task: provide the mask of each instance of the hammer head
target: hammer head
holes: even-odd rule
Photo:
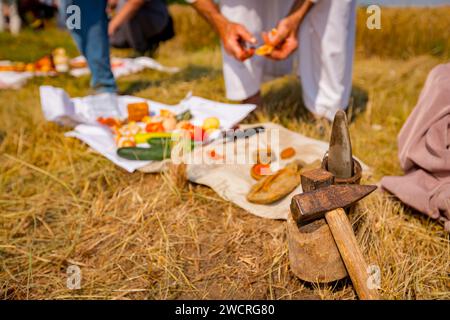
[[[346,115],[344,111],[340,110],[336,114],[333,123],[332,131],[328,153],[328,161],[327,165],[328,171],[323,169],[315,169],[302,173],[301,180],[304,193],[294,196],[291,202],[291,211],[294,219],[300,224],[305,224],[311,221],[322,218],[326,212],[341,208],[348,208],[375,190],[378,187],[370,185],[348,184],[342,184],[334,185],[335,179],[348,179],[352,177],[354,173],[351,143],[348,128]]]
[[[360,200],[378,188],[372,185],[331,185],[322,188],[296,195],[292,198],[291,205],[291,212],[299,224],[303,225],[314,220],[322,218],[326,212],[334,210],[338,208],[346,208]]]

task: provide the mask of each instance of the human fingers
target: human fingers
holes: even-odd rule
[[[237,24],[235,30],[235,31],[239,37],[240,38],[246,42],[247,42],[254,45],[255,43],[256,45],[257,41],[255,37],[245,28],[245,26]]]
[[[275,48],[274,49],[268,56],[270,58],[276,60],[283,60],[285,59],[297,49],[298,45],[298,43],[296,39],[288,38],[283,44]]]

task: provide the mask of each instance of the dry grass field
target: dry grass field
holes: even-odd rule
[[[63,87],[73,96],[87,94],[89,79],[60,76],[48,79],[34,78],[22,90],[0,90],[0,298],[5,299],[356,299],[350,280],[321,285],[302,282],[290,273],[284,222],[258,218],[223,200],[208,188],[193,184],[179,190],[165,174],[126,173],[79,141],[62,135],[67,129],[45,121],[41,112],[38,91],[39,85],[46,84]],[[437,64],[447,61],[450,54],[450,8],[430,9],[383,9],[383,30],[377,31],[365,30],[364,9],[358,11],[357,57],[355,62],[351,130],[355,154],[374,170],[370,182],[376,182],[384,175],[401,174],[396,152],[396,135],[414,106],[428,72]],[[351,218],[368,263],[379,265],[381,272],[381,296],[386,299],[450,299],[450,240],[441,225],[411,211],[389,195],[376,193],[361,203]],[[221,56],[217,40],[204,23],[188,7],[173,6],[178,37],[162,46],[158,59],[164,64],[178,66],[183,71],[173,75],[148,71],[122,78],[118,81],[121,92],[170,103],[178,102],[189,91],[206,98],[224,100],[224,88],[221,70]],[[288,76],[263,85],[264,107],[248,121],[255,122],[270,120],[312,137],[327,140],[330,128],[321,131],[306,113],[295,77]],[[28,31],[17,37],[0,33],[0,59],[31,61],[58,46],[64,46],[73,56],[77,53],[67,33],[51,28],[39,33]],[[80,266],[82,273],[82,289],[69,291],[66,286],[66,268],[72,264]],[[126,51],[115,51],[115,55],[125,55]]]

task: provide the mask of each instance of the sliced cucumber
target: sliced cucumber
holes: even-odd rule
[[[165,159],[170,158],[171,154],[170,144],[164,145],[166,146],[160,145],[154,145],[150,148],[132,147],[125,147],[117,149],[117,154],[121,157],[130,160],[146,160],[161,161]]]

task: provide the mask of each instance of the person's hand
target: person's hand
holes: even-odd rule
[[[270,45],[274,47],[273,51],[266,56],[275,60],[281,60],[285,59],[297,49],[298,45],[298,33],[299,23],[290,17],[286,17],[279,22],[277,26],[277,32],[273,35],[269,33],[263,33],[262,36],[265,43]]]
[[[108,0],[107,5],[107,10],[106,10],[109,15],[112,15],[113,14],[115,9],[116,9],[118,4],[118,0]]]
[[[119,10],[109,23],[108,28],[108,35],[111,36],[119,29],[119,27],[134,17],[136,14],[142,7],[146,2],[143,0],[127,0],[123,7]],[[112,4],[115,1],[111,1]]]
[[[234,57],[239,61],[243,61],[253,56],[255,49],[247,47],[247,43],[256,44],[256,40],[250,32],[242,25],[235,23],[230,22],[226,22],[219,30],[219,34],[226,52]]]

